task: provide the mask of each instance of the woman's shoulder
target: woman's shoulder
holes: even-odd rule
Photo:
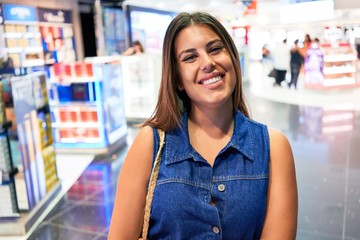
[[[153,128],[149,126],[145,126],[141,127],[133,142],[132,143],[130,148],[129,151],[132,152],[136,153],[136,155],[139,153],[143,153],[143,155],[145,151],[147,154],[145,155],[152,153],[154,139],[153,141]]]
[[[292,151],[290,143],[288,139],[284,133],[277,129],[272,128],[268,128],[269,133],[270,145],[270,151],[271,159],[278,161],[288,161],[288,159],[293,159]]]
[[[285,134],[279,130],[271,127],[268,127],[269,137],[270,137],[270,141],[276,144],[280,144],[281,145],[285,144],[289,144],[289,142]]]

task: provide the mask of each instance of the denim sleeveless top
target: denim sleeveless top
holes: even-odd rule
[[[227,240],[236,239],[260,239],[266,211],[266,201],[269,178],[269,139],[267,127],[245,117],[241,112],[237,111],[234,116],[234,129],[233,134],[229,142],[218,154],[212,167],[191,145],[188,133],[188,117],[186,112],[182,117],[182,127],[166,133],[165,142],[157,183],[154,193],[151,210],[149,236],[150,239],[171,239],[175,240],[182,239],[223,239]],[[153,129],[154,139],[154,157],[159,147],[159,139],[156,129]],[[215,205],[211,204],[212,198]]]

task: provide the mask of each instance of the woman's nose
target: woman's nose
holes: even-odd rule
[[[203,63],[201,70],[205,72],[212,72],[215,68],[215,63],[213,59],[211,57],[207,56],[206,56]]]

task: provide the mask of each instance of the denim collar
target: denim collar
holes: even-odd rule
[[[182,122],[181,120],[182,127],[178,128],[166,133],[165,145],[164,146],[165,163],[166,165],[183,161],[189,159],[193,159],[196,161],[204,161],[200,156],[194,149],[190,144],[188,132],[188,115],[185,111],[182,116]],[[234,131],[232,136],[229,142],[226,146],[222,151],[223,152],[230,148],[236,149],[238,151],[243,154],[245,158],[251,161],[255,160],[254,156],[255,146],[254,138],[253,134],[251,130],[252,121],[245,117],[240,111],[236,111],[234,117]]]

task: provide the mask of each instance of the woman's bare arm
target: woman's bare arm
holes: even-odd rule
[[[151,127],[147,126],[142,128],[131,146],[126,157],[118,179],[117,190],[108,238],[110,240],[125,240],[138,239],[141,232],[143,221],[147,185],[150,175],[152,163],[153,151],[153,135]]]
[[[293,240],[296,238],[297,225],[298,203],[297,187],[294,161],[291,147],[286,137],[280,132],[273,129],[269,129],[270,141],[270,176],[267,202],[267,211],[261,239],[268,240],[274,239]]]

